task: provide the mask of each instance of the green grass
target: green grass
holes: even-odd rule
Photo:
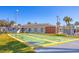
[[[10,37],[6,34],[0,34],[0,53],[24,53],[29,52],[27,53],[32,52],[34,52],[34,49],[31,47],[27,45],[25,45],[14,39]]]

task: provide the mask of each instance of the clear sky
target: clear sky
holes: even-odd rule
[[[36,23],[34,22],[41,23],[45,23],[56,24],[56,18],[57,20],[56,16],[59,16],[60,18],[60,20],[61,24],[65,24],[65,21],[64,23],[63,18],[66,16],[70,16],[73,20],[72,24],[73,23],[76,21],[79,21],[79,7],[77,6],[72,7],[74,6],[0,6],[0,19],[5,19],[9,18],[9,20],[16,20],[16,10],[18,9],[19,10],[19,14],[16,22],[22,24],[26,24],[27,22],[31,22]]]

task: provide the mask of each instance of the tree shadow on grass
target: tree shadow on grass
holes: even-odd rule
[[[32,48],[27,45],[27,46],[17,41],[14,41],[10,42],[5,45],[0,45],[0,52],[3,52],[3,50],[5,54],[5,50],[6,51],[9,50],[7,51],[12,51],[12,53],[27,53],[25,52],[30,53],[30,52],[33,53],[34,51]]]

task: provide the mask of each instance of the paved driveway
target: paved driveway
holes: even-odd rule
[[[79,40],[76,41],[68,43],[55,46],[51,46],[46,48],[38,48],[37,47],[36,52],[42,53],[40,52],[44,53],[42,52],[46,53],[50,52],[51,53],[60,53],[73,52],[79,52]]]

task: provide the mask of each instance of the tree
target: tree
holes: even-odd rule
[[[66,18],[65,16],[63,20],[66,22],[66,25],[70,25],[70,23],[72,20],[73,19],[68,16],[66,16]]]
[[[14,21],[10,21],[10,22],[4,19],[0,19],[0,26],[2,27],[6,27],[11,26],[15,24],[17,23]]]
[[[1,19],[0,21],[0,25],[1,27],[5,26],[5,27],[9,26],[9,22],[7,20]]]
[[[9,25],[11,26],[15,24],[17,23],[14,21],[10,21]]]
[[[79,25],[79,22],[77,21],[76,20],[75,25]]]
[[[31,22],[26,23],[29,24],[31,24]]]
[[[79,30],[79,26],[78,28],[79,22],[77,21],[74,23],[75,27],[75,32]]]
[[[38,24],[36,21],[35,24]]]
[[[18,24],[18,26],[21,26],[21,24]]]

